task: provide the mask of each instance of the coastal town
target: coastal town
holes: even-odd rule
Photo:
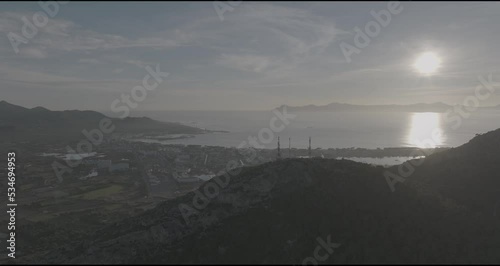
[[[2,144],[5,150],[15,151],[17,155],[16,182],[17,203],[21,210],[17,213],[18,245],[23,245],[23,250],[16,251],[16,256],[22,256],[29,259],[29,254],[23,254],[29,248],[30,254],[43,251],[40,247],[48,248],[52,237],[41,237],[48,234],[60,238],[62,233],[55,233],[63,227],[68,241],[75,239],[89,231],[144,212],[167,200],[176,198],[197,189],[213,177],[223,174],[229,162],[237,162],[235,167],[248,167],[272,161],[290,158],[310,158],[314,157],[342,159],[399,157],[396,156],[415,156],[416,151],[428,153],[447,149],[443,148],[426,149],[408,148],[361,149],[360,148],[332,149],[313,148],[301,149],[291,147],[281,148],[267,149],[243,148],[198,145],[166,144],[144,142],[121,136],[115,136],[106,140],[93,151],[89,153],[68,153],[66,144],[48,141],[44,142],[28,141]],[[66,164],[71,165],[75,160],[80,162],[61,174],[52,166]],[[6,190],[3,183],[1,189]]]
[[[251,149],[255,156],[249,158],[243,149],[196,145],[165,145],[114,138],[106,141],[94,152],[86,154],[69,154],[59,145],[26,143],[15,148],[19,151],[18,176],[19,204],[23,206],[21,217],[33,221],[46,221],[58,216],[85,211],[91,209],[97,212],[104,208],[109,216],[113,214],[108,211],[114,209],[129,213],[139,212],[153,206],[158,202],[177,197],[195,189],[218,174],[225,169],[229,161],[237,161],[240,167],[251,166],[279,159],[313,157],[334,158],[367,157],[408,156],[419,149],[411,148],[357,149],[297,149],[293,148],[277,149]],[[81,159],[81,164],[64,173],[59,180],[52,166],[56,162],[70,161],[77,158]],[[435,148],[428,151],[441,150],[446,148]]]

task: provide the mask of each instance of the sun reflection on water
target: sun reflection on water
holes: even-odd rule
[[[422,148],[433,148],[438,147],[443,145],[445,141],[445,138],[441,123],[441,114],[437,113],[432,113],[429,112],[425,113],[413,113],[411,119],[409,127],[409,131],[407,135],[407,143],[412,146]]]

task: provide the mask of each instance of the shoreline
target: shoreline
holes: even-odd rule
[[[361,148],[316,148],[311,150],[311,156],[315,157],[334,158],[339,158],[343,157],[348,158],[377,158],[381,159],[386,158],[405,157],[409,157],[413,158],[427,154],[429,155],[438,152],[444,151],[453,148],[451,147],[419,148],[420,147],[397,147],[375,148]],[[149,141],[145,141],[145,139],[123,139],[126,141],[136,143],[142,143],[148,145],[157,145],[175,147],[195,147],[199,148],[237,150],[237,147],[228,147],[217,145],[184,144],[174,143],[165,143],[159,140],[151,139]],[[289,152],[289,148],[281,148],[282,158],[288,158],[289,153],[295,157],[308,155],[308,148],[292,148]],[[267,148],[259,149],[251,148],[260,153],[277,153],[276,148]],[[179,140],[184,138],[175,138]]]

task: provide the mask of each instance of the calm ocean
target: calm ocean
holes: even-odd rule
[[[454,147],[466,143],[478,133],[483,133],[500,128],[500,111],[493,110],[483,111],[475,111],[468,119],[464,119],[461,126],[455,131],[444,117],[444,113],[420,113],[362,112],[298,112],[293,114],[297,115],[284,130],[278,133],[282,141],[282,147],[288,147],[288,138],[291,137],[292,147],[305,149],[308,145],[308,137],[312,136],[312,148],[347,148],[352,147],[371,148],[423,146],[419,142],[432,138],[432,132],[437,131],[441,133],[441,137],[432,139],[435,146],[444,147]],[[265,127],[269,127],[270,120],[274,115],[272,111],[151,111],[147,112],[135,112],[133,116],[147,116],[161,121],[178,122],[188,125],[213,130],[220,130],[229,131],[229,133],[217,133],[199,135],[191,138],[163,141],[161,143],[182,144],[193,144],[232,147],[236,147],[250,136],[258,137],[259,130]],[[276,148],[276,136],[273,141],[264,147],[268,148]],[[278,121],[277,126],[282,125]]]

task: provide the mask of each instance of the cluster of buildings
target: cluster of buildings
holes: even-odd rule
[[[87,175],[80,178],[82,181],[90,177],[94,177],[99,175],[99,172],[113,173],[126,171],[130,169],[129,159],[122,159],[118,161],[114,162],[109,159],[100,159],[86,158],[82,161],[84,165],[91,166],[92,168],[91,172]]]

